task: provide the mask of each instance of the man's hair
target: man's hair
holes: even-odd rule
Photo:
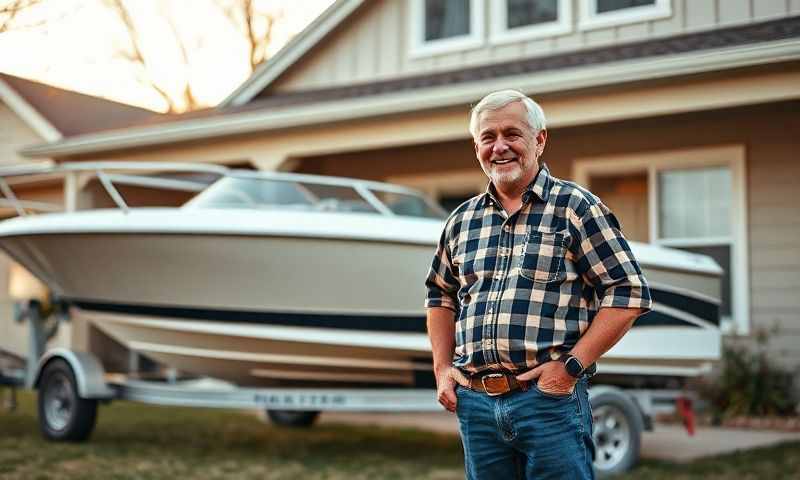
[[[476,104],[471,110],[469,130],[474,140],[478,134],[478,121],[480,114],[486,111],[493,111],[498,110],[513,102],[521,102],[525,108],[527,113],[527,122],[533,133],[536,134],[540,131],[546,128],[546,121],[544,113],[541,107],[529,97],[518,91],[509,89],[494,92],[487,95]]]

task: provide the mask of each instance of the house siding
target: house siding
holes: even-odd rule
[[[13,261],[6,255],[0,252],[0,349],[13,353],[19,356],[26,356],[28,351],[28,324],[14,321],[14,300],[9,293],[9,288],[11,277],[10,271]],[[0,102],[0,166],[28,163],[32,161],[21,156],[16,152],[24,146],[42,142],[42,138],[15,113],[6,105]],[[24,189],[14,188],[15,192],[20,199],[55,203],[60,204],[63,199],[63,195],[59,186],[54,187],[46,185]],[[69,325],[64,325],[50,345],[66,345],[70,336]],[[13,210],[7,209],[0,209],[0,217],[7,215],[13,215]]]
[[[576,51],[585,49],[633,42],[769,20],[799,13],[798,1],[771,0],[672,0],[670,17],[587,30],[580,27],[580,14],[584,0],[572,0],[572,33],[496,45],[489,39],[491,10],[489,0],[484,0],[484,42],[481,47],[449,53],[412,58],[409,25],[411,12],[409,0],[371,1],[345,22],[327,39],[286,72],[269,88],[272,92],[285,92],[324,88],[377,81],[412,75],[427,74],[461,68]]]

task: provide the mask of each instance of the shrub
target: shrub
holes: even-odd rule
[[[769,335],[766,329],[756,332],[756,343],[754,348],[729,342],[723,347],[719,374],[714,378],[705,381],[699,385],[700,395],[708,401],[711,407],[713,416],[718,420],[738,416],[788,415],[793,414],[796,401],[793,392],[793,374],[778,367],[770,360],[767,344]]]

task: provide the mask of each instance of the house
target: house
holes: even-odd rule
[[[253,165],[258,168],[384,180],[420,188],[450,207],[485,188],[485,179],[477,166],[467,128],[469,106],[493,89],[514,88],[529,94],[543,106],[548,118],[549,142],[544,157],[554,175],[585,184],[613,208],[630,238],[712,255],[726,270],[723,295],[723,330],[733,338],[750,338],[758,329],[779,326],[781,333],[770,338],[771,357],[795,367],[800,359],[800,216],[793,195],[800,168],[796,153],[800,123],[800,4],[797,0],[557,0],[530,2],[507,0],[339,0],[216,108],[122,128],[42,139],[18,150],[26,159],[83,160],[161,160]]]
[[[107,100],[62,89],[10,75],[0,73],[0,167],[28,163],[53,162],[49,157],[30,159],[20,155],[18,151],[26,145],[51,142],[105,128],[123,128],[135,123],[140,124],[159,115],[154,112]],[[25,279],[27,283],[35,281],[20,266],[15,264],[4,254],[0,254],[0,351],[19,357],[26,356],[28,349],[28,331],[26,323],[13,321],[15,300],[9,292],[20,287],[18,283],[12,288],[10,284],[13,278],[17,281]],[[63,183],[56,179],[42,178],[35,182],[9,182],[15,194],[23,201],[60,205],[64,203]],[[64,325],[51,345],[65,345],[69,343],[71,334],[69,325]],[[16,214],[5,197],[0,205],[0,218],[7,218]]]

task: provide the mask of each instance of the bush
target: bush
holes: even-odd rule
[[[728,342],[723,348],[719,376],[702,383],[699,387],[700,395],[710,403],[713,417],[717,420],[740,416],[792,415],[794,411],[796,400],[793,393],[793,374],[774,365],[770,360],[767,347],[769,334],[764,330],[756,333],[756,347],[749,347]]]

